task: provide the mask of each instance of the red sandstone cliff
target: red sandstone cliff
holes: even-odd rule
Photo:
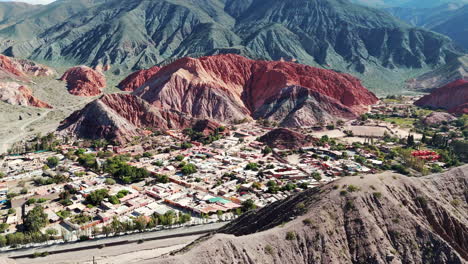
[[[320,121],[325,122],[336,117],[345,118],[352,118],[367,111],[368,106],[378,101],[375,95],[362,86],[358,79],[349,75],[289,62],[275,61],[255,61],[236,55],[217,55],[198,59],[184,58],[176,61],[161,69],[144,84],[134,91],[134,94],[159,107],[176,110],[200,119],[213,119],[219,122],[229,122],[250,117],[261,118],[268,118],[272,116],[280,125],[284,122],[295,125],[312,125]],[[288,113],[293,109],[283,102],[290,102],[289,105],[295,105],[295,111],[301,120],[288,120]],[[295,98],[291,87],[302,92],[305,97],[301,98]],[[330,111],[322,115],[321,105],[327,105]],[[281,101],[277,100],[282,97]]]
[[[160,69],[158,66],[154,66],[154,67],[147,69],[137,71],[131,74],[121,82],[118,85],[119,88],[124,91],[133,91],[135,90],[149,80],[152,76],[156,74]]]
[[[60,79],[67,82],[68,89],[71,94],[79,96],[96,96],[101,94],[103,89],[106,85],[105,76],[101,73],[86,66],[79,66],[68,69]]]
[[[176,129],[180,129],[192,126],[191,120],[184,115],[175,111],[160,109],[149,104],[140,98],[129,94],[108,94],[90,103],[83,109],[74,113],[69,117],[63,121],[59,129],[65,133],[71,133],[80,137],[95,139],[104,138],[124,143],[130,140],[134,137],[143,135],[143,130],[149,128],[159,130]]]
[[[53,108],[50,105],[34,97],[31,90],[27,87],[13,82],[9,82],[1,83],[0,81],[0,100],[8,103],[14,105],[30,106],[34,107],[45,108]]]
[[[335,122],[339,119],[351,119],[367,111],[368,106],[378,101],[375,95],[362,86],[359,80],[349,75],[288,62],[255,61],[236,55],[220,55],[196,59],[184,58],[160,69],[156,67],[134,73],[124,80],[119,87],[125,90],[137,89],[130,95],[106,95],[90,104],[83,110],[75,113],[62,124],[61,130],[66,130],[83,137],[94,138],[102,137],[124,141],[133,136],[140,135],[139,128],[154,128],[159,130],[185,128],[190,127],[195,120],[208,120],[223,124],[245,119],[267,119],[287,127],[311,126],[321,123]],[[204,123],[208,126],[216,123]]]
[[[10,79],[22,81],[26,82],[30,81],[30,76],[51,76],[55,74],[54,70],[46,66],[35,63],[31,61],[12,58],[5,56],[0,54],[0,79]]]
[[[415,103],[416,105],[425,107],[436,108],[434,109],[440,108],[448,110],[451,113],[460,114],[464,114],[468,113],[468,81],[464,80],[458,80],[435,90],[430,94],[425,96],[416,102]]]

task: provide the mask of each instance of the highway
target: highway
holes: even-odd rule
[[[14,259],[31,257],[36,252],[47,252],[51,254],[79,251],[99,248],[103,246],[108,247],[133,243],[140,241],[147,241],[163,239],[198,235],[213,232],[225,225],[227,223],[217,223],[172,229],[159,231],[133,234],[114,237],[94,239],[89,241],[59,244],[26,249],[21,249],[13,251],[0,253],[0,256]]]

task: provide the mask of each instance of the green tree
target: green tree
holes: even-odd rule
[[[59,159],[56,157],[55,156],[47,158],[47,163],[46,163],[49,168],[55,168],[59,163]]]
[[[86,197],[86,201],[90,204],[97,206],[107,197],[108,197],[108,190],[104,189],[100,189],[92,192]]]
[[[47,225],[48,221],[47,215],[48,214],[44,213],[44,210],[42,206],[37,206],[27,213],[24,222],[24,229],[28,232],[39,232],[40,230],[41,229]]]
[[[197,172],[197,167],[193,164],[189,163],[189,164],[184,165],[181,170],[182,174],[184,175],[188,175],[193,174]]]
[[[271,147],[267,146],[266,145],[262,152],[264,155],[268,155],[268,154],[272,153],[272,151]]]
[[[242,210],[245,212],[256,209],[257,207],[252,199],[249,199],[243,202],[242,203]]]

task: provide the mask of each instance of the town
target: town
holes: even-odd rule
[[[251,121],[245,120],[227,127],[202,120],[192,128],[181,131],[148,131],[146,138],[138,138],[124,147],[102,140],[89,141],[62,137],[52,134],[41,136],[20,143],[0,159],[0,201],[1,205],[0,246],[5,250],[51,243],[78,241],[121,234],[230,221],[250,210],[263,207],[309,188],[315,188],[345,176],[389,170],[416,177],[439,172],[467,161],[467,147],[460,141],[467,138],[468,116],[456,117],[446,113],[413,107],[414,97],[384,98],[360,119],[294,130],[278,128],[265,120]]]

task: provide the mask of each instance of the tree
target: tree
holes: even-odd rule
[[[48,214],[44,213],[44,210],[42,206],[37,206],[27,213],[27,214],[24,221],[24,227],[25,231],[30,232],[39,232],[40,230],[41,229],[47,225],[48,221],[47,215]]]
[[[179,161],[180,162],[184,160],[186,158],[182,155],[178,155],[175,157],[176,161]]]
[[[0,179],[5,177],[5,173],[1,172],[0,173]]]
[[[321,181],[322,179],[322,177],[320,173],[318,172],[313,172],[311,175],[312,178],[317,181]]]
[[[245,212],[256,209],[257,207],[252,199],[249,199],[243,202],[242,203],[242,210]]]
[[[107,196],[108,198],[108,190],[104,189],[100,189],[92,192],[86,197],[86,201],[90,204],[94,205],[95,206],[99,205]]]
[[[141,216],[137,217],[134,221],[136,229],[137,229],[141,232],[145,230],[147,226],[148,223],[145,216]]]
[[[110,178],[106,178],[105,183],[105,184],[109,185],[113,185],[117,183],[116,182],[114,179]]]
[[[115,205],[116,204],[120,204],[120,200],[115,196],[111,196],[108,198],[110,203]]]
[[[189,175],[197,172],[197,167],[193,164],[189,163],[189,164],[184,165],[181,170],[182,174],[185,175]]]
[[[9,224],[5,223],[1,223],[0,226],[0,233],[2,233],[6,231],[9,227]]]
[[[55,156],[47,158],[47,166],[50,168],[55,168],[59,163],[59,159],[56,157]]]
[[[259,165],[256,163],[250,162],[246,165],[245,170],[249,170],[256,171],[259,169]]]
[[[264,155],[268,155],[268,154],[272,153],[272,151],[271,147],[267,146],[266,145],[262,152]]]

